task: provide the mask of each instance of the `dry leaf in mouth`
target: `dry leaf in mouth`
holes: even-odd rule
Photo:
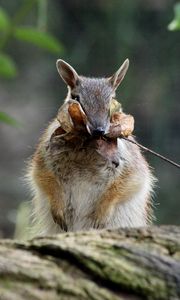
[[[77,131],[86,131],[86,126],[87,118],[81,107],[79,103],[73,100],[70,101],[66,102],[60,107],[60,108],[58,112],[57,118],[60,123],[61,126],[67,133]]]
[[[107,135],[110,138],[117,138],[123,136],[127,136],[131,135],[134,129],[134,120],[133,116],[125,114],[122,112],[122,108],[121,103],[120,103],[115,99],[114,98],[111,100],[110,107],[110,116],[111,120],[109,132]]]
[[[68,111],[69,107],[69,102],[65,102],[60,108],[58,112],[57,119],[60,123],[61,127],[63,128],[66,133],[72,132],[74,130],[73,123]]]
[[[81,107],[79,103],[73,100],[70,101],[66,102],[60,107],[60,108],[58,112],[57,119],[60,123],[60,125],[54,132],[51,137],[52,138],[55,136],[61,136],[64,140],[68,141],[72,141],[77,140],[82,137],[84,140],[84,136],[79,135],[79,132],[86,132],[86,116]]]
[[[86,126],[87,122],[87,117],[80,105],[77,101],[72,100],[63,104],[59,110],[57,118],[59,120],[61,128],[65,131],[62,133],[66,140],[70,140],[73,136],[73,135],[77,136],[81,132],[83,132],[89,136]],[[121,104],[117,100],[113,99],[111,101],[111,111],[110,109],[111,115],[110,126],[108,134],[106,135],[108,138],[115,139],[122,136],[128,137],[127,136],[131,135],[134,129],[134,117],[121,112]],[[67,133],[67,136],[64,134]]]
[[[77,130],[81,130],[86,131],[87,118],[81,107],[79,103],[77,103],[73,102],[75,103],[70,103],[69,106],[68,111],[70,116],[72,120],[74,125],[74,129]]]
[[[117,112],[113,114],[112,113],[110,126],[108,134],[106,136],[110,138],[117,138],[123,136],[127,137],[127,136],[131,135],[134,129],[134,120],[133,116],[125,114],[121,112]]]
[[[103,138],[95,138],[91,137],[87,131],[86,125],[87,123],[87,117],[84,112],[79,103],[73,100],[67,102],[63,104],[59,110],[57,118],[60,122],[60,126],[53,132],[52,138],[58,136],[68,143],[74,147],[78,145],[94,147],[95,150],[105,159],[114,163],[117,167],[119,163],[118,159],[118,155],[117,138],[123,136],[128,136],[133,133],[134,127],[134,119],[131,115],[127,115],[121,112],[121,104],[114,99],[112,99],[110,109],[110,126],[109,133]]]
[[[121,103],[119,103],[116,99],[112,98],[110,102],[110,115],[111,117],[113,113],[118,112],[122,112],[122,108]]]
[[[66,134],[66,133],[62,127],[58,127],[53,133],[51,137],[52,138],[55,136],[63,135]]]

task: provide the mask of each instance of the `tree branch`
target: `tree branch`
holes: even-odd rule
[[[93,299],[167,299],[180,299],[180,227],[171,226],[156,227],[137,229],[122,229],[110,231],[98,231],[70,233],[47,237],[39,237],[27,242],[21,242],[10,240],[0,240],[0,299]]]

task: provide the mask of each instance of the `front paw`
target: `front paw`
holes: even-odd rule
[[[87,223],[88,223],[90,228],[98,229],[102,229],[105,228],[105,224],[102,216],[100,213],[98,213],[96,209],[92,210],[86,217]]]
[[[51,212],[54,222],[59,225],[62,230],[67,232],[68,230],[67,225],[65,219],[64,213],[62,209],[51,209]]]

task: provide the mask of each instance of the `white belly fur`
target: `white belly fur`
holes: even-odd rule
[[[65,153],[61,152],[59,158],[61,183],[63,183],[65,191],[65,208],[73,210],[73,216],[69,221],[68,229],[72,231],[88,229],[92,229],[86,218],[86,216],[91,210],[94,204],[102,193],[105,192],[107,185],[120,175],[126,163],[133,165],[135,160],[134,156],[125,141],[118,140],[119,162],[119,167],[115,168],[113,164],[106,161],[96,153],[95,158],[93,152],[84,157],[84,161],[74,153]],[[105,221],[105,228],[130,227],[137,227],[146,225],[146,220],[144,214],[144,207],[147,200],[147,195],[149,195],[152,189],[154,179],[149,169],[145,164],[139,151],[140,160],[137,165],[137,173],[133,180],[136,180],[141,182],[139,190],[129,199],[113,207]],[[39,189],[34,181],[33,188],[35,190],[34,205],[35,224],[39,223],[35,230],[39,234],[51,234],[60,232],[60,228],[53,221],[50,211],[49,203],[44,194]]]

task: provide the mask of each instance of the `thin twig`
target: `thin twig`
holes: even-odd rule
[[[148,152],[149,152],[154,155],[162,159],[178,168],[180,168],[180,165],[177,163],[167,158],[152,150],[140,144],[133,140],[131,140],[125,137],[120,137],[123,139],[136,145],[140,148]]]

